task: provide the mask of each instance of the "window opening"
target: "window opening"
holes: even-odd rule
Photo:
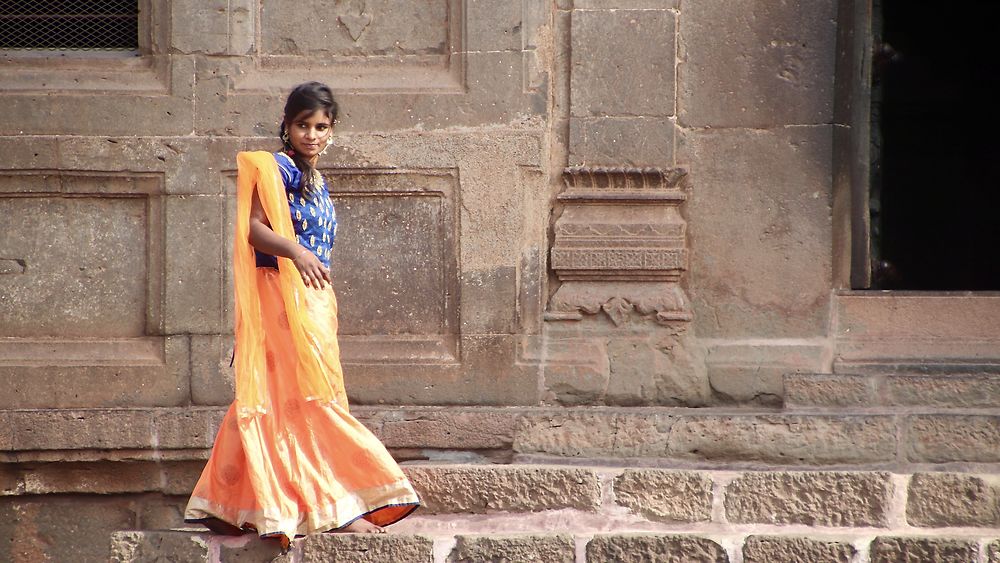
[[[138,49],[138,0],[0,0],[0,50],[68,50],[129,51]]]

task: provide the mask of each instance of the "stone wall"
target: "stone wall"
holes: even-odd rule
[[[834,2],[820,0],[781,5],[753,0],[683,4],[674,0],[436,1],[316,0],[289,2],[140,0],[140,56],[100,57],[83,53],[49,58],[9,52],[2,60],[0,210],[9,219],[0,238],[0,369],[10,391],[0,401],[3,408],[223,405],[232,399],[230,259],[236,151],[274,147],[283,98],[292,84],[313,78],[333,85],[342,109],[333,151],[320,164],[335,193],[341,227],[334,265],[348,394],[355,403],[419,404],[698,405],[779,401],[781,372],[827,367],[831,276],[831,111],[836,20]]]

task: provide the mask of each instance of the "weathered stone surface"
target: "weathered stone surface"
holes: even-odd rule
[[[470,563],[486,561],[499,562],[540,561],[556,563],[575,563],[575,546],[574,537],[567,535],[499,535],[483,536],[461,535],[457,537],[456,546],[447,558],[448,563]]]
[[[726,486],[725,506],[727,518],[734,523],[791,524],[848,527],[887,525],[891,491],[888,473],[804,472],[774,472],[770,473],[746,473]]]
[[[700,522],[710,520],[713,494],[713,480],[702,473],[667,471],[651,469],[627,469],[613,481],[615,502],[651,520],[662,522]]]
[[[450,411],[446,408],[415,409],[406,411],[381,409],[370,407],[359,407],[351,411],[357,417],[365,417],[364,424],[374,431],[387,447],[400,448],[432,448],[466,450],[510,448],[513,439],[515,417],[498,409],[473,412]]]
[[[0,349],[0,380],[4,380],[8,391],[0,397],[0,408],[16,409],[126,407],[168,407],[188,404],[190,399],[189,356],[187,336],[172,336],[161,339],[127,339],[96,342],[38,339],[10,340],[7,347]],[[39,433],[46,429],[36,428]]]
[[[831,283],[830,251],[831,241],[830,201],[832,138],[830,127],[820,126],[766,130],[687,130],[677,144],[677,165],[698,172],[696,194],[685,206],[693,249],[687,287],[695,314],[694,326],[700,338],[745,336],[802,338],[826,333]]]
[[[910,461],[921,462],[941,463],[957,461],[982,462],[1000,462],[1000,416],[948,415],[914,415],[906,418],[908,443],[906,445],[907,457]]]
[[[0,411],[0,426],[11,431],[0,436],[0,450],[12,451],[33,450],[66,450],[89,449],[113,450],[122,449],[166,449],[211,448],[220,422],[225,411],[218,408],[185,408],[181,409],[77,409]]]
[[[233,359],[233,340],[232,336],[212,335],[191,335],[191,400],[195,405],[228,406],[234,399],[235,388],[234,369],[230,364]]]
[[[574,0],[572,4],[574,9],[623,9],[621,10],[636,9],[664,10],[678,7],[679,0]]]
[[[977,543],[973,541],[938,537],[931,538],[915,537],[877,537],[871,544],[870,563],[895,563],[903,561],[925,562],[930,563],[973,563],[979,560],[978,547]]]
[[[952,473],[919,473],[912,476],[908,490],[908,498],[906,508],[908,523],[915,526],[928,527],[1000,527],[1000,478],[994,475],[972,475]]]
[[[471,51],[521,50],[524,42],[522,38],[527,22],[521,8],[527,4],[518,5],[513,3],[499,2],[488,0],[471,0],[465,4],[466,16],[466,22],[467,48]]]
[[[670,430],[676,418],[659,413],[636,414],[630,415],[598,410],[593,412],[545,413],[526,415],[518,419],[514,439],[514,452],[526,454],[542,454],[569,457],[664,457],[667,453]]]
[[[394,535],[322,534],[309,537],[302,541],[302,563],[322,563],[333,561],[348,563],[362,563],[374,561],[392,561],[422,563],[431,563],[433,559],[433,542],[431,538],[418,535]]]
[[[680,20],[679,111],[682,124],[687,127],[764,127],[780,125],[829,123],[832,119],[837,2],[830,0],[815,0],[799,3],[775,3],[764,0],[712,0],[684,6]]]
[[[171,39],[172,47],[178,51],[186,53],[225,54],[229,46],[229,14],[230,2],[226,0],[211,0],[207,1],[191,0],[176,0],[170,3],[172,28]]]
[[[984,375],[905,376],[886,376],[885,385],[886,404],[894,406],[918,406],[952,408],[1000,408],[1000,375]]]
[[[822,368],[826,352],[822,347],[810,342],[778,342],[770,343],[756,342],[749,344],[737,341],[722,340],[706,346],[706,365],[714,402],[722,403],[751,404],[773,406],[781,406],[784,393],[783,379],[786,374],[798,372],[814,372]]]
[[[837,541],[819,540],[804,537],[784,536],[751,536],[745,539],[743,547],[743,563],[767,563],[799,561],[813,563],[851,563],[854,559],[857,550],[850,543]]]
[[[421,509],[426,513],[486,513],[500,511],[535,511],[565,508],[593,511],[602,503],[598,476],[590,470],[527,466],[515,467],[493,466],[440,466],[431,468],[407,465],[404,469],[418,494],[425,502]]]
[[[155,491],[181,495],[190,494],[204,464],[200,461],[180,462],[69,462],[17,465],[7,465],[8,472],[16,475],[16,481],[8,484],[0,494],[45,494],[66,493],[113,494]]]
[[[23,273],[0,276],[0,335],[8,337],[137,337],[146,335],[147,303],[158,296],[148,294],[147,276],[157,278],[163,273],[151,263],[147,245],[151,234],[146,199],[111,195],[68,198],[61,194],[42,197],[0,197],[0,212],[6,219],[3,234],[0,238],[0,256],[23,263]],[[95,177],[78,188],[82,193],[103,192],[106,184],[115,184],[114,190],[127,190],[132,181],[127,178]],[[36,176],[22,176],[20,180],[27,184],[38,183]]]
[[[762,415],[758,416],[688,416],[680,418],[670,429],[669,448],[670,455],[684,458],[717,461],[755,461],[793,465],[818,465],[848,463],[862,464],[892,461],[896,456],[895,422],[889,416],[864,416],[844,417],[826,416]]]
[[[651,563],[655,562],[678,563],[727,563],[729,559],[724,549],[714,541],[696,536],[643,534],[595,535],[586,547],[586,559],[588,563],[597,563],[613,561],[624,563]]]
[[[143,563],[151,561],[191,562],[208,561],[210,555],[207,539],[187,532],[150,531],[118,531],[111,534],[111,555],[110,560],[114,563]]]
[[[570,148],[569,165],[574,166],[670,167],[674,162],[675,119],[671,118],[628,117],[609,117],[593,118],[575,117],[570,119]]]
[[[555,341],[550,340],[541,344],[544,348],[537,357],[537,361],[544,362],[543,384],[547,391],[546,400],[567,406],[599,403],[604,397],[608,387],[610,366],[606,346],[603,339],[560,339]]]
[[[866,376],[821,374],[788,374],[783,377],[784,389],[784,406],[789,407],[865,407],[879,404],[875,379]]]
[[[0,544],[0,560],[17,563],[43,561],[109,561],[109,538],[114,531],[131,528],[136,522],[135,506],[131,500],[110,498],[86,495],[50,498],[35,495],[26,497],[7,497],[0,500],[0,536],[6,540]]]
[[[606,403],[625,406],[646,405],[703,406],[708,402],[709,389],[702,359],[694,339],[634,339],[618,338],[610,341],[608,347],[610,372],[606,398]]]
[[[222,256],[222,240],[231,235],[223,227],[223,197],[211,195],[179,195],[166,197],[166,238],[172,242],[163,249],[166,258],[165,293],[165,329],[168,334],[186,333],[207,334],[221,333],[223,329],[223,262],[230,258]]]
[[[576,117],[601,116],[669,116],[674,114],[674,64],[675,16],[668,11],[650,11],[617,10],[613,11],[576,11],[572,13],[571,114]]]
[[[986,551],[987,555],[988,563],[1000,563],[1000,540],[989,543],[986,547]]]

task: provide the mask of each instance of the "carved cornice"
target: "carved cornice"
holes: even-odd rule
[[[565,202],[606,201],[662,201],[679,203],[687,199],[684,183],[687,174],[686,170],[679,168],[669,169],[617,167],[570,167],[564,169],[563,178],[566,189],[556,197]]]

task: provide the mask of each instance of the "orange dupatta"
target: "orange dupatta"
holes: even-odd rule
[[[274,155],[265,151],[237,153],[237,218],[233,248],[234,262],[235,316],[235,376],[237,412],[241,418],[266,413],[268,409],[265,394],[266,359],[264,349],[264,331],[257,288],[256,261],[253,247],[249,244],[249,223],[253,193],[255,188],[272,229],[278,235],[291,240],[296,239],[283,182]],[[299,387],[307,400],[335,402],[335,393],[328,374],[341,375],[339,361],[331,361],[330,354],[337,353],[323,346],[325,339],[306,309],[307,291],[319,291],[307,288],[292,261],[278,256],[280,289],[299,362],[296,375]]]

